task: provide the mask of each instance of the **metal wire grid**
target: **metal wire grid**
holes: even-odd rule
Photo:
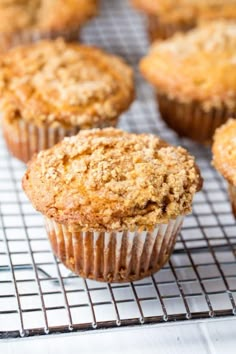
[[[157,118],[156,109],[151,90],[137,74],[137,99],[128,113],[123,116],[120,125],[124,129],[139,132],[145,131],[157,133],[170,142],[186,146],[196,157],[205,179],[204,189],[196,197],[192,215],[187,217],[170,262],[161,271],[141,281],[124,284],[105,284],[79,278],[68,271],[52,254],[42,223],[41,217],[32,208],[21,188],[21,180],[25,166],[8,155],[2,138],[0,138],[0,315],[0,338],[24,336],[112,327],[148,323],[153,323],[191,319],[208,318],[218,316],[232,316],[236,314],[236,225],[231,213],[224,182],[210,166],[210,153],[208,149],[178,138]],[[88,27],[83,35],[85,41],[97,45],[126,58],[128,62],[136,68],[139,58],[148,50],[142,21],[138,15],[130,9],[126,1],[104,0],[102,4],[101,16]]]

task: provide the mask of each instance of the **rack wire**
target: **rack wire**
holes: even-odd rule
[[[128,131],[156,133],[171,143],[183,145],[195,155],[205,181],[203,191],[196,196],[192,215],[186,217],[185,223],[170,261],[161,271],[143,280],[124,284],[106,284],[80,278],[71,273],[53,256],[44,228],[41,216],[32,209],[21,188],[21,180],[25,167],[9,155],[0,136],[0,318],[0,338],[40,335],[58,332],[65,332],[164,322],[230,316],[236,315],[236,224],[232,216],[224,182],[210,164],[211,156],[208,149],[183,139],[179,139],[169,130],[159,118],[151,89],[138,74],[137,65],[140,58],[146,53],[148,45],[143,21],[137,13],[129,7],[128,0],[101,0],[101,15],[90,24],[82,34],[85,42],[99,46],[113,53],[123,56],[136,70],[137,88],[137,98],[130,111],[123,116],[120,122],[120,127]]]

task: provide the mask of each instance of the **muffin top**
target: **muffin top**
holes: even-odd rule
[[[0,0],[0,32],[5,33],[11,33],[28,30],[38,30],[43,32],[60,30],[77,27],[87,20],[87,19],[96,14],[97,10],[97,0],[22,0]]]
[[[102,130],[97,129],[81,131],[78,135],[65,139],[50,149],[41,152],[31,160],[23,180],[23,188],[35,208],[46,216],[54,219],[60,223],[68,224],[79,230],[123,230],[148,229],[159,223],[165,223],[172,219],[190,212],[193,196],[201,187],[202,181],[193,157],[188,154],[186,150],[180,147],[173,147],[153,135],[147,134],[135,135],[111,128]]]
[[[217,129],[214,137],[214,141],[212,149],[213,155],[213,164],[216,168],[224,177],[226,179],[232,184],[236,186],[236,119],[231,119],[225,124]]]
[[[202,103],[204,109],[207,110],[213,107],[219,107],[226,106],[230,109],[234,110],[236,105],[236,56],[235,52],[236,44],[236,22],[216,21],[195,29],[185,34],[178,34],[167,40],[168,41],[154,43],[149,54],[140,62],[140,68],[143,75],[161,92],[165,93],[171,98],[176,98],[183,102],[187,102],[195,100]]]
[[[186,22],[191,21],[195,22],[203,20],[218,19],[224,18],[228,19],[232,19],[236,18],[236,0],[132,0],[135,6],[151,15],[161,16],[161,21]]]
[[[38,125],[46,123],[52,125],[78,126],[82,129],[101,126],[105,123],[113,122],[115,118],[129,106],[134,96],[133,74],[131,68],[121,59],[96,48],[77,44],[66,43],[61,39],[44,41],[15,48],[0,57],[0,82],[1,108],[5,118],[12,122],[20,118]]]

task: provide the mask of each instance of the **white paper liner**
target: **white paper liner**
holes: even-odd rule
[[[180,216],[174,220],[170,220],[168,224],[159,224],[151,231],[140,231],[131,232],[127,231],[117,232],[71,232],[67,226],[57,223],[53,219],[45,218],[46,229],[54,252],[64,265],[82,277],[100,281],[113,282],[126,282],[141,279],[159,270],[168,260],[174,247],[178,233],[182,225],[184,217]]]
[[[31,123],[26,122],[23,120],[17,120],[17,126],[12,127],[7,123],[3,119],[2,123],[4,136],[7,146],[11,153],[16,157],[24,162],[28,162],[34,154],[40,151],[51,147],[60,141],[66,136],[70,136],[74,135],[78,133],[80,129],[78,127],[74,127],[70,129],[66,129],[61,126],[54,128],[46,125],[44,126],[37,126]]]

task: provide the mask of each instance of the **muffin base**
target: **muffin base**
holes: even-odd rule
[[[33,43],[38,41],[42,39],[55,39],[59,37],[63,37],[66,41],[79,41],[80,35],[79,36],[80,31],[80,27],[75,27],[77,28],[73,28],[59,31],[53,31],[41,32],[37,30],[27,31],[28,30],[22,31],[18,32],[20,33],[5,34],[1,34],[0,37],[0,51],[3,52],[7,51],[11,48],[19,45]]]
[[[25,122],[22,120],[17,121],[17,125],[13,127],[9,124],[3,119],[2,123],[3,133],[5,140],[7,146],[12,155],[25,163],[29,161],[34,154],[40,151],[51,147],[60,141],[66,136],[70,136],[74,135],[78,133],[80,129],[76,127],[70,129],[66,129],[62,127],[58,127],[54,128],[46,125],[37,127],[39,126]]]
[[[182,22],[170,23],[161,21],[161,19],[157,16],[152,15],[148,15],[147,18],[147,25],[149,38],[150,42],[152,42],[156,40],[165,39],[166,39],[174,35],[175,33],[180,32],[186,32],[191,29],[195,27],[196,24],[192,22],[186,23]]]
[[[200,103],[195,102],[191,103],[182,103],[175,99],[170,99],[166,94],[157,93],[157,98],[160,112],[162,118],[170,128],[174,130],[181,137],[187,137],[195,141],[206,144],[211,144],[214,133],[216,129],[223,124],[230,118],[235,118],[236,114],[234,111],[230,111],[227,107],[219,109],[213,108],[208,111],[206,111],[201,107]]]
[[[233,184],[229,183],[228,184],[228,190],[230,202],[231,202],[232,210],[234,216],[236,219],[236,188]]]
[[[63,126],[53,127],[47,125],[37,126],[31,123],[26,123],[23,119],[19,120],[13,125],[9,123],[3,117],[2,122],[3,135],[7,146],[12,155],[22,161],[26,163],[31,159],[34,154],[42,150],[47,149],[53,146],[67,136],[72,136],[77,134],[81,130],[79,126],[68,128],[64,128]],[[103,122],[93,127],[96,128],[103,128],[109,126],[115,126],[117,122],[117,118],[107,123]]]
[[[168,224],[158,224],[152,231],[141,231],[131,232],[127,231],[119,232],[93,232],[91,231],[77,232],[70,231],[70,227],[56,222],[53,219],[45,218],[46,228],[51,244],[54,253],[65,266],[75,273],[82,277],[105,282],[125,282],[139,280],[159,270],[169,259],[175,244],[178,233],[182,225],[184,217],[180,216],[174,220],[170,220]]]

